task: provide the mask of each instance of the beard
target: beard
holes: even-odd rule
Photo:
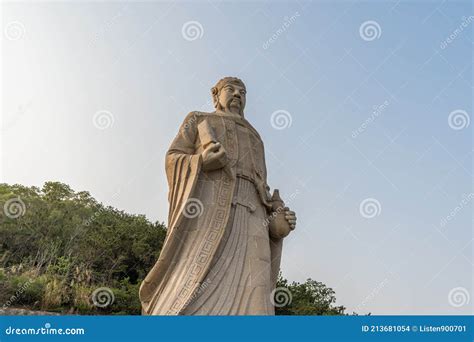
[[[224,104],[222,100],[218,102],[215,108],[224,111],[230,112],[242,116],[240,117],[244,117],[243,110],[243,105],[242,100],[239,99],[234,97],[230,97]]]
[[[241,112],[241,106],[242,104],[240,99],[236,98],[230,98],[226,105],[227,109],[231,111],[232,112],[236,112],[240,114]]]

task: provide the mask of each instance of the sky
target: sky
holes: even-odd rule
[[[153,221],[166,222],[168,208],[164,156],[184,117],[192,110],[213,111],[209,89],[223,76],[239,76],[247,85],[246,117],[263,136],[270,186],[277,189],[298,217],[297,229],[285,239],[281,271],[288,280],[301,282],[310,277],[335,289],[338,304],[360,314],[472,314],[473,290],[473,217],[472,78],[474,14],[471,1],[202,1],[118,2],[11,2],[2,4],[2,73],[1,182],[40,186],[47,181],[63,181],[77,191],[86,190],[103,203],[134,214],[143,214]]]

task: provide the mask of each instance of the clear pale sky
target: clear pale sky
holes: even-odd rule
[[[283,199],[293,197],[289,205],[298,215],[298,228],[285,240],[282,267],[284,277],[301,282],[310,277],[335,289],[339,304],[363,314],[472,314],[473,235],[472,92],[473,9],[470,1],[288,1],[164,2],[66,2],[10,3],[2,5],[2,182],[41,186],[47,180],[63,181],[76,190],[87,190],[100,201],[131,213],[144,214],[150,219],[166,222],[168,209],[163,157],[184,116],[191,110],[211,111],[210,88],[222,76],[239,76],[248,85],[246,116],[261,134],[265,144],[270,187],[279,188]]]

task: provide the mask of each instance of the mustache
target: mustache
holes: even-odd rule
[[[227,101],[227,105],[230,105],[232,101],[237,100],[240,102],[238,103],[242,103],[242,99],[238,97],[232,97]]]

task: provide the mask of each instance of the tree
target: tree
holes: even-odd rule
[[[336,299],[334,290],[322,283],[308,278],[305,283],[292,282],[290,285],[287,280],[280,276],[278,280],[274,298],[276,315],[344,315],[345,306],[335,306]]]

